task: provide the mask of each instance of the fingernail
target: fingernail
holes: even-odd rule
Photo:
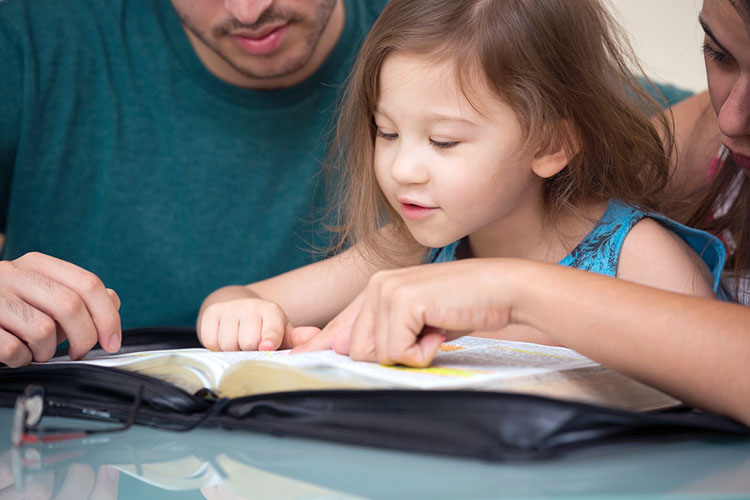
[[[117,332],[111,336],[108,342],[108,350],[113,352],[119,350],[119,349],[121,345],[121,336],[120,332]]]
[[[274,343],[272,341],[268,340],[263,340],[260,344],[258,348],[260,350],[274,350],[276,347]]]

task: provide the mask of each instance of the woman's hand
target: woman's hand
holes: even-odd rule
[[[347,354],[349,334],[353,323],[359,313],[364,296],[364,290],[345,308],[337,315],[316,335],[300,343],[292,343],[293,348],[292,352],[293,354],[331,349],[343,354]]]
[[[476,330],[497,330],[509,324],[511,311],[508,300],[510,288],[513,284],[511,269],[501,261],[486,259],[470,259],[456,262],[425,265],[380,272],[373,276],[364,291],[352,305],[345,318],[335,318],[339,325],[334,330],[332,344],[337,352],[348,353],[352,359],[378,362],[389,365],[397,363],[412,366],[428,366],[444,339],[453,339]]]

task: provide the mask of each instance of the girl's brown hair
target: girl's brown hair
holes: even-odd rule
[[[725,268],[732,270],[735,277],[739,278],[750,269],[750,197],[750,172],[735,164],[729,156],[725,161],[707,189],[697,208],[687,222],[688,225],[704,229],[720,236],[729,248],[729,255]],[[750,26],[750,0],[730,0],[732,4],[744,21],[746,26]],[[734,285],[735,296],[739,291],[740,279],[736,279]]]
[[[628,68],[637,66],[629,48],[604,6],[597,0],[392,0],[385,8],[364,43],[348,83],[334,137],[331,163],[343,191],[337,199],[340,206],[339,249],[353,243],[393,263],[392,249],[385,247],[377,229],[390,222],[398,239],[416,245],[398,213],[393,210],[378,187],[372,164],[376,128],[372,117],[378,98],[379,71],[387,56],[394,53],[422,54],[438,62],[453,62],[460,87],[469,92],[478,83],[471,77],[482,76],[483,84],[514,110],[528,137],[528,146],[538,151],[555,142],[571,153],[578,151],[564,170],[546,180],[544,188],[545,212],[549,219],[567,209],[579,210],[587,204],[615,198],[651,209],[659,209],[659,196],[669,179],[669,156],[662,144],[671,144],[671,128],[664,118],[659,132],[648,118],[662,109]]]

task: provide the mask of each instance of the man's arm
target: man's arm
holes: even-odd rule
[[[83,357],[98,340],[104,349],[113,352],[120,348],[120,336],[119,299],[113,291],[106,289],[98,277],[74,265],[40,253],[30,253],[13,260],[0,261],[0,362],[12,366],[22,366],[32,361],[45,361],[54,355],[58,343],[64,339],[70,340],[70,353],[73,358]],[[0,231],[5,230],[18,137],[21,132],[23,93],[23,57],[13,31],[17,26],[10,26],[0,16],[0,126]]]

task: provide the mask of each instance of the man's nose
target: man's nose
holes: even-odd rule
[[[244,24],[251,25],[258,21],[261,15],[273,2],[273,0],[224,0],[225,9],[230,12],[235,19]]]
[[[731,138],[743,138],[750,137],[750,74],[743,73],[736,80],[725,102],[721,107],[718,118],[719,128],[724,135]]]

